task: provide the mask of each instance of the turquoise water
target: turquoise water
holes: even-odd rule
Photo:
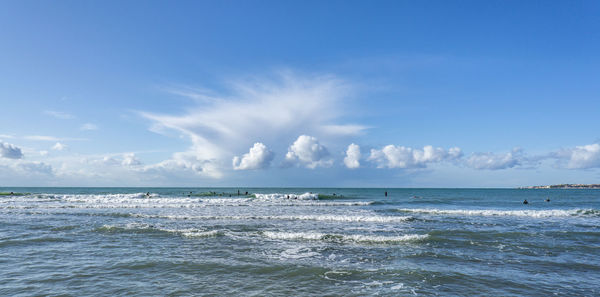
[[[0,195],[0,296],[63,295],[67,296],[104,295],[151,296],[160,295],[254,295],[353,296],[376,295],[388,296],[421,295],[503,296],[522,295],[598,296],[600,279],[600,190],[436,189],[347,189],[239,188],[217,188],[0,188],[0,192],[26,193],[20,196]]]

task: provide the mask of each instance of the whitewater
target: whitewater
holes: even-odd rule
[[[0,296],[60,295],[71,296],[95,295],[160,296],[166,295],[271,296],[292,295],[317,296],[412,295],[439,296],[501,296],[524,295],[598,296],[600,279],[600,190],[530,189],[388,189],[306,188],[0,188]]]

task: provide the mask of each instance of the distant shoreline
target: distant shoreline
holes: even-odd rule
[[[549,185],[533,186],[519,187],[519,189],[600,189],[600,184],[559,184],[557,185]]]

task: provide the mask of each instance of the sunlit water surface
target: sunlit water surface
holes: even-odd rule
[[[173,295],[289,295],[318,296],[479,295],[492,296],[525,295],[598,296],[600,280],[600,190],[434,189],[347,189],[239,188],[215,188],[0,188],[0,192],[25,193],[21,196],[0,194],[0,295],[126,295],[130,296]]]

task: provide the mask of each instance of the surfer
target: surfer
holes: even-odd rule
[[[149,199],[150,196],[150,193],[148,192],[147,191],[146,195]]]
[[[550,202],[550,200],[548,196],[546,200],[544,201],[549,202]]]
[[[386,190],[384,194],[385,196],[386,198],[388,196],[388,192]]]
[[[523,204],[528,204],[528,201],[525,199],[523,202]]]

